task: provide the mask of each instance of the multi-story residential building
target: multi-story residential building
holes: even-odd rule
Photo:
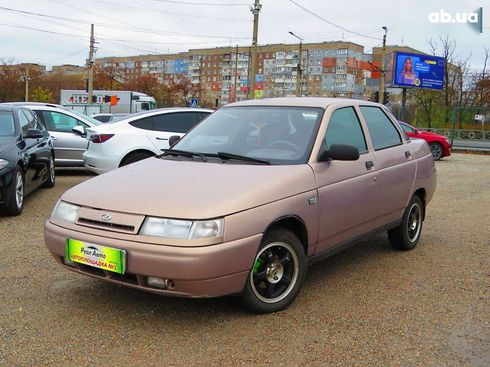
[[[145,74],[156,74],[160,82],[169,83],[179,75],[186,75],[192,83],[201,85],[209,97],[216,100],[221,105],[247,98],[251,53],[250,47],[237,47],[193,49],[183,53],[175,54],[101,58],[96,60],[97,67],[116,73],[118,78],[129,80]],[[352,42],[332,41],[328,42],[303,44],[301,59],[301,95],[308,96],[346,97],[369,99],[377,88],[379,81],[382,49],[375,47],[372,54],[365,53],[363,46]],[[255,98],[281,96],[294,96],[296,92],[299,44],[273,44],[258,46],[255,91]],[[396,50],[420,52],[408,47],[387,46],[386,54]]]
[[[64,65],[53,66],[51,70],[51,73],[55,74],[72,75],[82,75],[87,73],[87,68],[82,66],[68,64],[64,64]]]

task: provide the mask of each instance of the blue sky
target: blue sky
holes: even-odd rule
[[[42,17],[0,8],[0,58],[13,59],[17,62],[36,62],[49,65],[55,65],[67,63],[82,65],[87,56],[90,23],[96,23],[97,57],[185,51],[190,48],[213,47],[231,45],[247,45],[251,44],[252,16],[248,5],[252,0],[89,0],[80,1],[66,0],[0,0],[0,7],[49,15],[57,18]],[[293,0],[298,4],[327,20],[347,30],[342,30],[309,14],[289,0],[261,0],[262,8],[260,15],[259,44],[276,43],[293,43],[297,41],[287,33],[292,31],[304,38],[304,42],[317,42],[342,39],[364,45],[366,51],[381,44],[382,26],[388,26],[388,44],[406,45],[424,51],[428,51],[427,41],[448,35],[455,39],[458,46],[456,54],[462,58],[470,57],[471,66],[478,68],[483,64],[483,47],[490,47],[490,8],[485,1],[426,0],[398,1],[379,0],[337,1]],[[457,13],[470,13],[483,6],[483,34],[478,33],[467,24],[431,24],[428,18],[431,13],[443,10],[453,16]]]

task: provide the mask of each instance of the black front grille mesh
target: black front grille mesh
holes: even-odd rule
[[[91,226],[104,227],[110,229],[123,231],[128,232],[134,232],[135,228],[134,226],[120,224],[101,221],[85,218],[78,218],[78,223],[83,225],[84,224]]]

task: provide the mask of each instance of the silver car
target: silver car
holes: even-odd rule
[[[49,132],[53,140],[55,155],[55,166],[83,166],[83,154],[87,148],[88,144],[86,137],[86,129],[94,127],[101,124],[101,122],[79,112],[72,110],[68,110],[60,106],[52,104],[25,104],[25,106],[35,112],[39,119],[44,125]]]

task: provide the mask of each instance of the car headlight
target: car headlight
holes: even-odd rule
[[[9,161],[8,161],[4,159],[0,159],[0,169],[4,168],[5,167],[9,164]]]
[[[140,232],[141,235],[180,239],[192,239],[215,238],[223,236],[223,226],[224,222],[223,218],[210,220],[198,221],[181,220],[173,219],[151,217],[147,217],[144,222]]]
[[[72,223],[76,223],[75,222],[80,206],[75,205],[61,200],[59,200],[54,209],[52,214],[52,218],[65,220]]]

